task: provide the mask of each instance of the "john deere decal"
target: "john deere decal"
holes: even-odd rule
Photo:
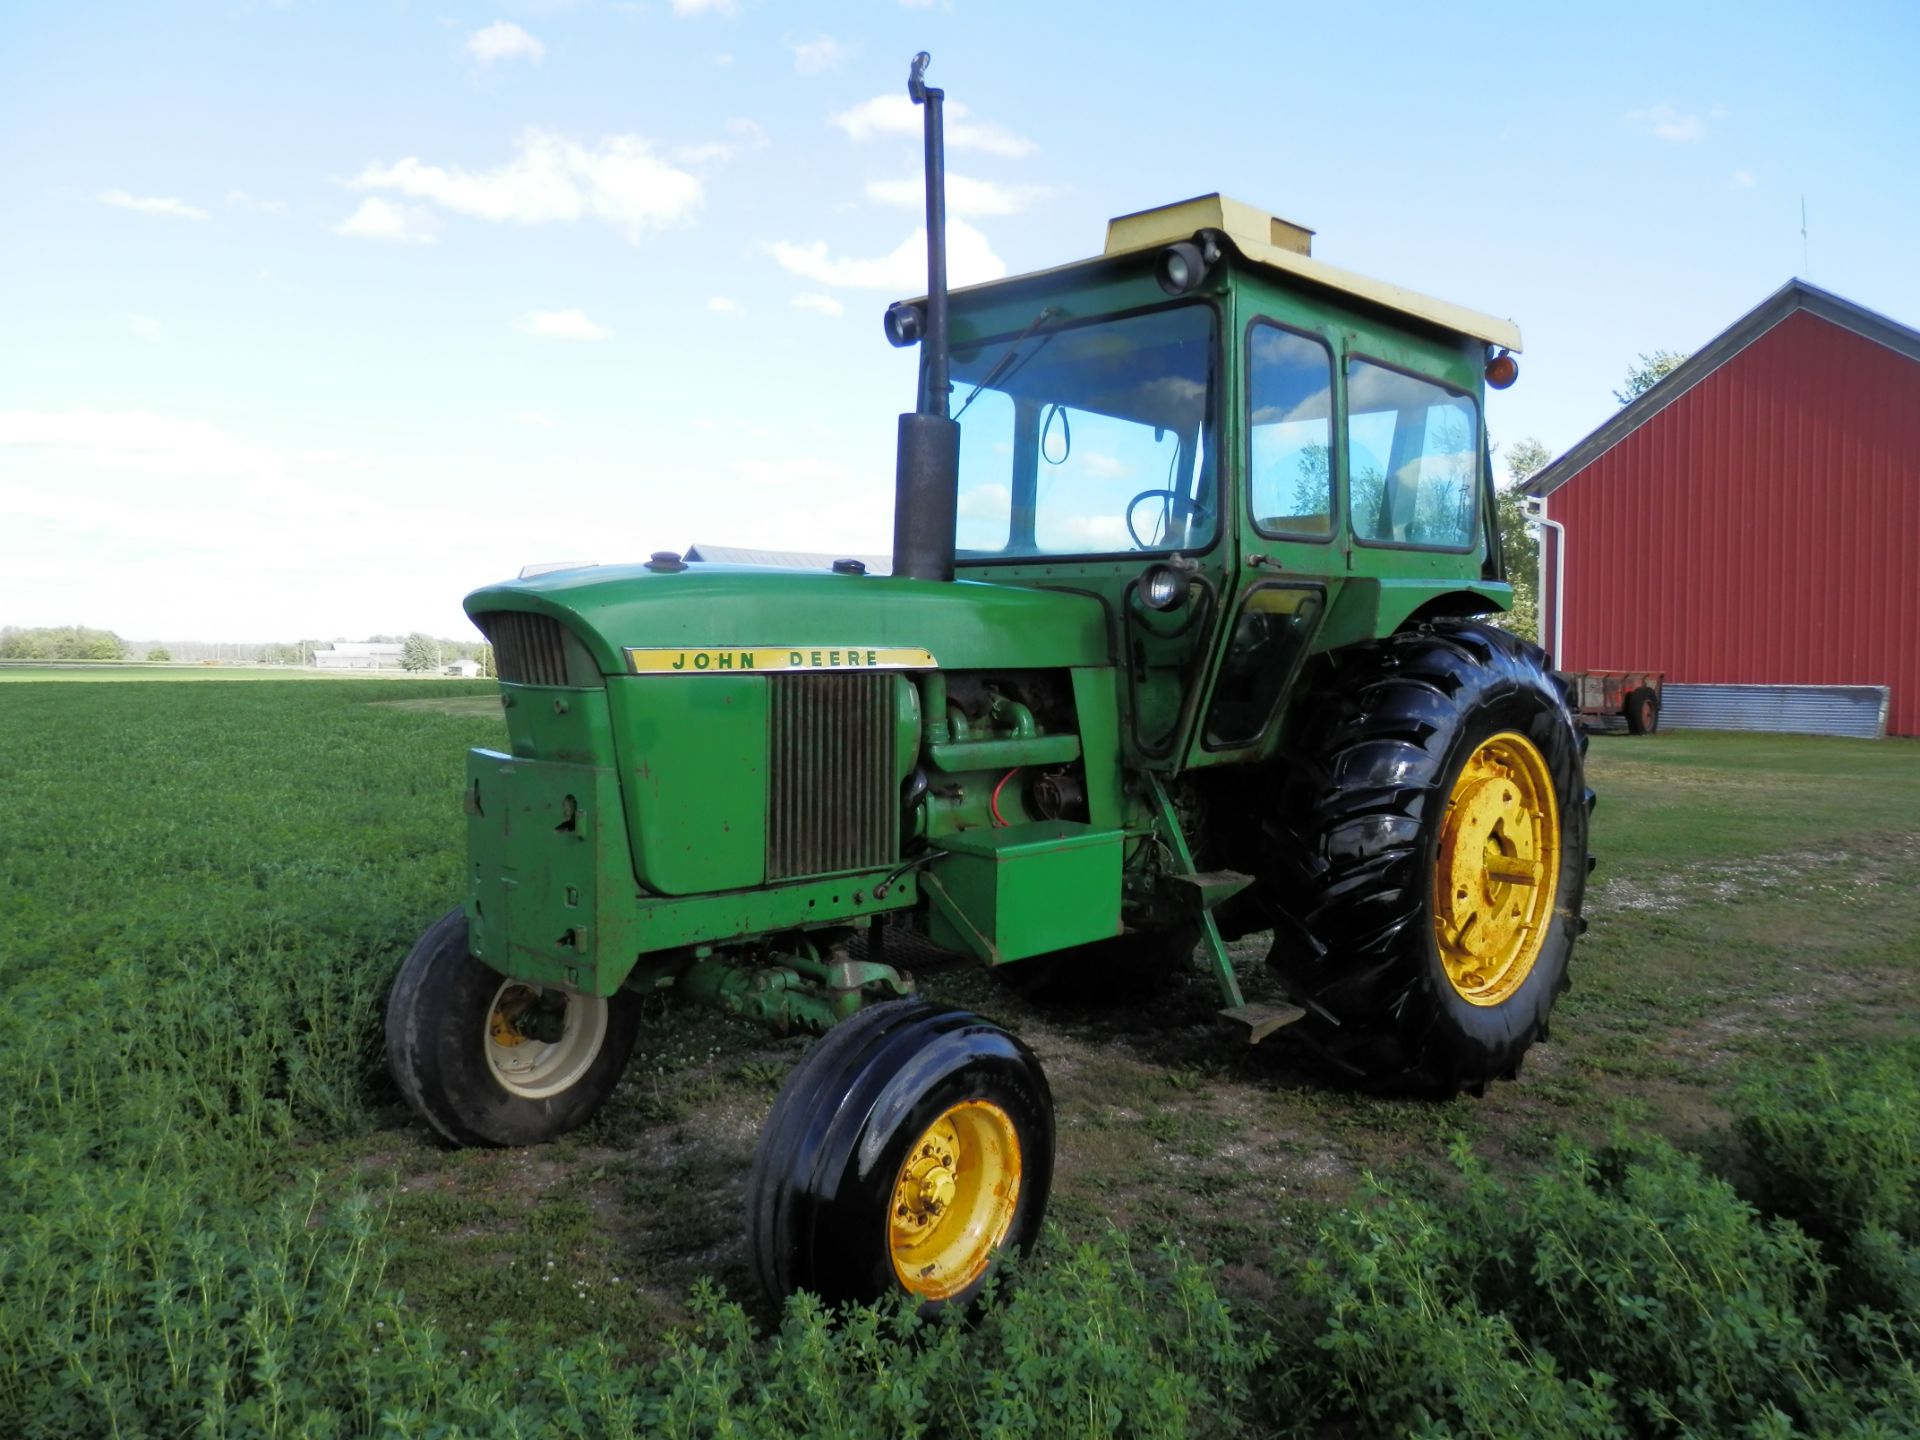
[[[754,646],[698,649],[664,648],[627,648],[626,653],[631,671],[636,674],[749,673],[832,670],[888,670],[937,668],[937,661],[927,649],[907,647],[880,647]]]

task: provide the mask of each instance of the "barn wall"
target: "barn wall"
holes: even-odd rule
[[[1920,364],[1816,316],[1798,310],[1552,492],[1547,513],[1568,529],[1563,669],[1664,669],[1671,680],[1686,683],[1871,684],[1891,686],[1888,733],[1920,736]]]

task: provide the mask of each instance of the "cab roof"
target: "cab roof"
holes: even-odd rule
[[[1313,231],[1226,196],[1214,193],[1110,219],[1102,258],[1136,253],[1191,239],[1200,230],[1216,230],[1225,235],[1242,258],[1254,265],[1358,298],[1369,303],[1508,350],[1521,350],[1521,332],[1513,322],[1487,315],[1389,283],[1362,276],[1312,258],[1309,248]]]

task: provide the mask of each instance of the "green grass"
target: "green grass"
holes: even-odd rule
[[[0,1435],[385,1434],[442,1433],[793,1433],[811,1404],[841,1406],[845,1433],[1042,1433],[1198,1434],[1322,1427],[1318,1434],[1443,1433],[1858,1433],[1876,1408],[1899,1416],[1920,1296],[1912,1205],[1920,1023],[1920,745],[1700,735],[1594,741],[1596,875],[1573,989],[1520,1082],[1441,1106],[1369,1099],[1339,1089],[1283,1034],[1250,1051],[1212,1023],[1212,990],[1197,974],[1152,1008],[1034,1010],[968,967],[916,966],[931,993],[996,1013],[1036,1046],[1059,1100],[1061,1169],[1043,1268],[987,1326],[923,1332],[887,1315],[833,1328],[802,1306],[776,1315],[752,1297],[739,1221],[747,1165],[777,1082],[802,1047],[714,1014],[650,1011],[628,1079],[592,1126],[538,1152],[444,1152],[398,1105],[379,1064],[379,1017],[391,972],[420,929],[459,898],[462,751],[501,738],[494,702],[473,682],[118,667],[1,687],[0,991],[8,1024],[0,1068]],[[1621,1316],[1705,1295],[1661,1323],[1667,1349],[1636,1350]],[[1606,1257],[1611,1289],[1527,1278],[1588,1254]],[[1635,1237],[1671,1222],[1680,1272],[1654,1265]],[[1253,941],[1237,947],[1250,994],[1272,993]],[[1791,1220],[1818,1250],[1778,1240],[1752,1203]],[[1748,1351],[1721,1317],[1802,1349]],[[1804,1059],[1825,1053],[1890,1056],[1811,1073]],[[1752,1279],[1730,1299],[1698,1287],[1733,1273]],[[1180,1242],[1167,1252],[1129,1247],[1125,1233]],[[1532,1249],[1548,1231],[1572,1238],[1545,1260]],[[196,684],[74,683],[156,677]]]
[[[0,683],[67,681],[92,682],[138,681],[267,681],[356,680],[417,683],[423,680],[441,681],[447,677],[396,672],[340,672],[301,666],[182,662],[152,663],[140,661],[0,661]],[[492,681],[461,682],[469,694],[483,685],[491,693]]]

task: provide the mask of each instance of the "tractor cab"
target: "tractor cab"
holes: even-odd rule
[[[1498,550],[1481,410],[1484,385],[1510,382],[1520,335],[1511,324],[1340,270],[1310,256],[1312,232],[1232,199],[1213,194],[1110,220],[1101,256],[952,293],[949,325],[951,413],[960,428],[953,538],[955,573],[962,578],[1098,595],[1113,623],[1115,654],[1126,659],[1128,745],[1139,762],[1168,770],[1229,763],[1271,753],[1290,674],[1309,653],[1435,616],[1486,613],[1511,602]],[[926,330],[923,299],[893,306],[886,329],[898,342],[919,339]]]

